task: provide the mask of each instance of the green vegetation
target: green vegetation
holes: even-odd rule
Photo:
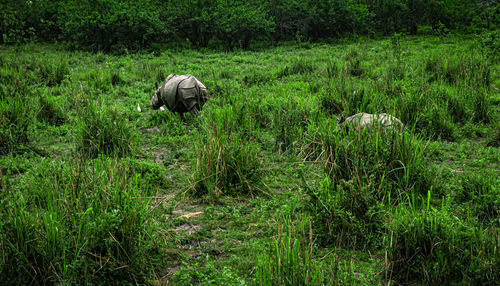
[[[131,50],[141,50],[148,48],[161,53],[161,45],[189,47],[193,46],[219,49],[254,48],[266,46],[277,41],[292,40],[302,43],[346,36],[360,36],[389,35],[396,33],[431,35],[443,35],[455,31],[470,33],[500,28],[500,3],[490,0],[366,0],[362,1],[346,0],[232,0],[139,0],[133,1],[99,0],[4,0],[0,6],[0,43],[21,43],[34,40],[51,41],[63,41],[71,48],[127,53]],[[498,57],[498,32],[495,37],[484,38],[492,57]],[[356,74],[360,70],[352,69]]]
[[[494,285],[500,280],[500,240],[498,236],[500,200],[499,130],[500,114],[500,65],[494,55],[489,31],[481,36],[447,35],[406,36],[401,34],[375,40],[364,38],[318,43],[285,43],[260,51],[222,51],[159,48],[120,56],[62,49],[60,45],[31,43],[0,47],[0,280],[11,284],[214,285],[375,285],[400,284],[423,285],[447,284]],[[171,73],[194,75],[206,85],[211,97],[197,118],[187,114],[185,122],[172,114],[148,108],[155,80],[162,80]],[[405,122],[404,132],[340,129],[339,120],[359,112],[392,114]],[[284,31],[272,37],[311,36],[314,30],[293,30],[291,26],[263,23],[259,26],[237,26],[252,31]],[[216,37],[199,39],[214,44],[231,45],[232,39],[218,37],[226,34],[213,27]],[[369,13],[369,20],[380,21],[378,14],[348,0],[358,13]],[[166,19],[173,12],[154,8],[155,13],[142,15]],[[130,24],[129,18],[106,18],[112,28],[119,20]],[[103,50],[106,43],[80,42]],[[56,9],[43,0],[31,3]],[[461,23],[449,20],[441,30]],[[144,42],[125,41],[138,49]],[[111,1],[97,1],[104,5],[119,5]],[[121,41],[111,38],[113,48]],[[135,31],[148,39],[151,34]],[[118,10],[136,4],[122,4]]]

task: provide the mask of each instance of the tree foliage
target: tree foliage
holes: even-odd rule
[[[188,42],[192,45],[215,48],[247,48],[255,41],[312,40],[349,35],[385,35],[397,32],[415,34],[421,31],[442,33],[452,29],[467,32],[477,32],[485,29],[496,30],[500,28],[500,4],[493,0],[268,0],[233,1],[223,0],[145,0],[129,1],[107,0],[4,0],[0,5],[0,43],[18,43],[35,39],[46,41],[66,41],[79,48],[83,47],[103,51],[128,49],[139,50],[155,42],[171,43]]]

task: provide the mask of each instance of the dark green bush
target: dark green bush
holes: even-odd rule
[[[121,52],[128,50],[139,50],[147,47],[154,42],[162,42],[168,40],[169,31],[166,24],[161,20],[160,15],[161,6],[157,6],[157,1],[151,0],[145,0],[130,2],[124,2],[109,0],[90,1],[86,0],[77,2],[69,1],[62,6],[59,12],[58,24],[62,27],[61,36],[64,39],[73,43],[78,47],[87,48],[94,50],[110,51],[115,50]]]
[[[299,42],[351,35],[391,34],[398,32],[416,34],[418,26],[426,25],[438,34],[443,34],[450,29],[469,31],[493,30],[499,26],[499,20],[495,13],[500,6],[491,2],[459,0],[450,2],[414,0],[368,1],[318,0],[226,1],[222,0],[210,1],[187,0],[177,1],[143,0],[128,2],[112,0],[85,1],[63,0],[53,1],[47,0],[27,1],[5,0],[0,5],[0,43],[19,43],[37,39],[49,41],[60,40],[70,42],[70,47],[122,52],[145,49],[155,43],[176,43],[181,46],[194,45],[213,48],[251,48],[255,41],[286,40],[295,40]],[[490,55],[494,55],[494,36],[483,42]]]

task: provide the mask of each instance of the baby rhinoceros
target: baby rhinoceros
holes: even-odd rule
[[[397,131],[402,131],[405,125],[397,118],[389,114],[384,113],[378,114],[358,113],[345,119],[345,121],[341,122],[341,126],[356,130],[361,131],[366,128],[369,132],[373,126],[374,128],[389,129],[393,129]]]
[[[150,97],[151,104],[153,109],[157,109],[164,105],[173,113],[177,112],[184,121],[184,113],[189,112],[194,116],[198,116],[202,107],[208,98],[205,85],[193,76],[191,75],[184,75],[170,74],[159,88],[157,83],[155,83],[156,90],[154,96]]]

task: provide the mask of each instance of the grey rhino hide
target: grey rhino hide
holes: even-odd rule
[[[389,114],[383,113],[379,114],[359,113],[345,119],[341,126],[352,128],[359,131],[363,130],[365,128],[369,131],[373,125],[379,126],[383,129],[388,128],[393,128],[398,131],[402,131],[405,125],[397,118]]]
[[[161,86],[155,93],[155,96],[151,99],[151,103],[154,109],[158,109],[161,105],[165,105],[170,111],[180,113],[182,118],[184,112],[191,112],[194,116],[198,116],[198,110],[200,110],[206,101],[207,97],[206,87],[192,75],[184,75],[170,74],[165,80]]]

